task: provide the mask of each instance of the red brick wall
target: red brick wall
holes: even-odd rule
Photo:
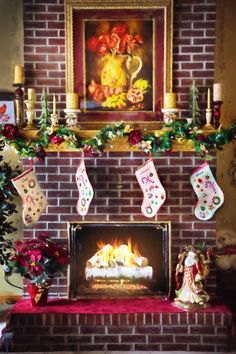
[[[178,103],[182,111],[182,116],[186,117],[188,112],[189,86],[194,78],[199,88],[199,99],[200,107],[204,108],[206,100],[206,87],[212,85],[214,64],[215,16],[215,1],[207,0],[175,0],[174,15],[174,65],[173,69],[174,91],[178,93]],[[36,86],[38,102],[43,85],[47,86],[50,102],[53,94],[57,95],[59,109],[63,110],[65,106],[65,63],[64,20],[64,0],[24,0],[25,52],[26,86]],[[190,173],[203,162],[192,153],[170,153],[154,159],[160,178],[167,193],[167,200],[156,216],[156,220],[171,220],[173,228],[172,237],[173,265],[176,265],[177,255],[182,249],[185,244],[198,244],[204,241],[212,247],[215,243],[215,218],[203,223],[194,217],[194,205],[197,200],[189,181]],[[87,159],[86,163],[89,175],[95,191],[95,196],[85,220],[146,220],[140,212],[142,193],[134,176],[134,170],[144,162],[144,157],[139,153],[108,153],[97,159]],[[35,167],[40,183],[48,199],[49,204],[46,212],[40,219],[34,230],[25,230],[25,237],[31,237],[33,233],[48,230],[52,237],[67,238],[67,221],[82,219],[77,215],[75,207],[78,196],[75,180],[76,168],[80,160],[80,153],[49,153],[45,163],[38,163]],[[66,279],[60,278],[55,281],[53,295],[66,295]],[[209,290],[215,290],[215,269],[208,281]],[[215,159],[210,164],[214,171]]]

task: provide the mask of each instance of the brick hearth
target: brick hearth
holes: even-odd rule
[[[19,303],[18,310],[13,308],[13,312],[9,317],[9,323],[13,333],[13,351],[25,351],[29,352],[40,351],[154,351],[182,350],[187,351],[200,351],[223,352],[227,351],[230,337],[231,313],[223,306],[216,306],[210,309],[195,313],[189,312],[171,312],[171,308],[162,312],[107,314],[86,314],[76,313],[73,303],[71,305],[57,306],[46,307],[46,310],[40,309],[33,310],[28,304],[29,313],[23,313]],[[23,305],[26,312],[27,306]]]

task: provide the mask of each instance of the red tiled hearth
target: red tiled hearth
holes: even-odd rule
[[[232,316],[229,310],[223,305],[217,305],[195,312],[187,312],[173,306],[169,300],[149,298],[150,299],[82,300],[78,301],[60,300],[50,300],[47,307],[32,308],[29,300],[24,300],[16,304],[9,315],[9,325],[13,333],[13,351],[57,351],[64,350],[79,351],[94,350],[139,351],[180,350],[222,352],[227,350],[228,346]]]

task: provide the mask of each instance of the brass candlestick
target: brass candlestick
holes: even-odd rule
[[[16,123],[20,128],[23,127],[24,123],[24,95],[23,84],[14,83],[12,87],[16,87],[15,94],[15,105],[16,119]]]
[[[211,109],[207,108],[206,111],[206,123],[203,127],[204,130],[214,130],[214,128],[211,123],[212,116],[212,112]]]

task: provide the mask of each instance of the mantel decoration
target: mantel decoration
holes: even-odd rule
[[[51,239],[45,234],[40,234],[37,239],[31,239],[23,241],[19,241],[11,242],[11,247],[7,247],[12,251],[7,260],[5,258],[5,265],[8,269],[8,275],[14,273],[19,273],[28,282],[27,289],[31,298],[32,304],[34,306],[41,306],[46,304],[47,300],[47,294],[51,283],[51,279],[59,273],[63,271],[69,262],[69,256],[67,247],[64,246]]]
[[[96,157],[102,154],[107,145],[112,143],[112,140],[118,137],[127,137],[130,146],[136,146],[142,151],[147,153],[158,154],[172,151],[172,144],[175,142],[183,142],[190,139],[194,145],[195,153],[205,159],[210,159],[210,151],[213,149],[221,150],[223,146],[235,141],[236,137],[236,124],[226,128],[211,132],[206,135],[200,129],[182,121],[175,121],[165,127],[168,128],[159,134],[142,130],[139,126],[135,125],[132,127],[122,122],[109,126],[109,125],[98,131],[96,135],[88,139],[83,140],[75,130],[71,130],[63,125],[56,127],[52,127],[46,125],[40,129],[35,140],[24,139],[18,127],[12,124],[0,125],[0,139],[5,143],[14,147],[21,158],[27,157],[30,159],[43,160],[46,155],[45,149],[48,149],[50,143],[59,145],[64,141],[70,146],[90,156]]]

